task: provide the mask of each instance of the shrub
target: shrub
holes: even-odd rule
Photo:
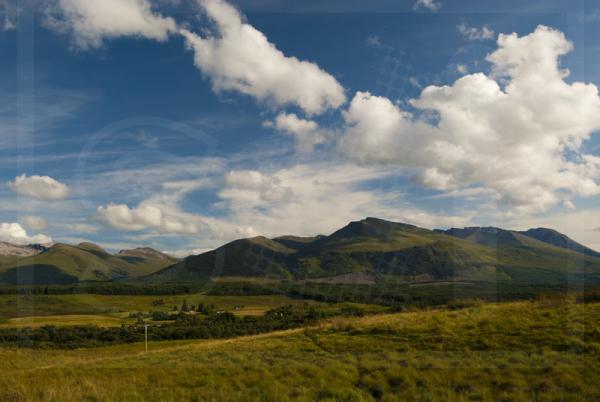
[[[161,311],[154,311],[151,313],[151,317],[153,321],[166,321],[170,319],[170,315],[168,313]]]
[[[483,303],[481,300],[477,299],[457,299],[449,302],[447,304],[448,309],[453,310],[459,310],[469,308],[477,307],[482,305]]]
[[[579,303],[596,303],[600,302],[600,291],[596,290],[594,291],[587,291],[580,294],[576,297],[576,302]]]

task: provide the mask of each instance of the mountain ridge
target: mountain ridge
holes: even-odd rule
[[[538,227],[540,228],[529,229],[526,231],[521,231],[520,233],[525,235],[555,246],[568,249],[598,257],[600,257],[600,252],[596,251],[577,242],[565,235],[553,229]]]
[[[105,281],[147,275],[176,262],[177,259],[152,249],[146,249],[146,255],[128,255],[111,254],[96,244],[85,242],[77,245],[71,245],[63,243],[57,243],[47,248],[39,246],[39,252],[16,256],[4,256],[0,260],[0,283],[11,284],[60,284],[75,283],[83,281]]]
[[[571,272],[583,279],[587,275],[600,275],[600,259],[590,253],[581,253],[579,248],[571,246],[578,243],[561,234],[568,242],[544,241],[521,232],[492,227],[472,227],[460,229],[430,230],[412,225],[372,218],[352,222],[327,236],[301,237],[289,235],[268,239],[264,237],[236,240],[203,254],[191,256],[142,279],[148,281],[205,281],[215,276],[256,277],[268,277],[284,280],[301,281],[313,278],[328,278],[350,274],[354,272],[375,273],[379,277],[390,275],[396,278],[429,278],[433,280],[459,279],[464,280],[558,281]],[[273,245],[278,242],[283,248]]]
[[[132,283],[206,282],[216,277],[262,277],[301,283],[318,279],[322,283],[334,283],[369,278],[385,281],[407,282],[416,280],[443,281],[512,281],[516,283],[556,283],[570,278],[575,280],[600,279],[600,254],[551,229],[540,228],[518,231],[492,227],[472,227],[431,230],[408,224],[371,217],[351,222],[328,235],[304,237],[290,235],[271,238],[260,236],[232,241],[207,252],[178,259],[148,247],[140,247],[111,254],[98,245],[86,242],[75,245],[58,243],[46,248],[42,246],[19,246],[33,255],[1,256],[0,261],[0,283],[60,284],[87,281],[125,281]]]

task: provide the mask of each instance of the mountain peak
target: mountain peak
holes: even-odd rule
[[[291,253],[295,250],[290,249],[281,243],[263,236],[257,236],[250,238],[242,239],[229,243],[229,245],[234,245],[242,248],[250,246],[256,246],[271,250],[277,252],[285,254]]]
[[[392,227],[397,228],[416,228],[416,226],[410,224],[399,222],[391,221],[379,218],[373,217],[367,217],[363,219],[360,222],[367,225],[376,225]]]
[[[416,226],[384,220],[378,218],[368,217],[359,221],[351,221],[349,224],[330,235],[329,238],[342,238],[358,236],[377,237],[385,236],[396,230],[404,230],[417,228]]]
[[[107,253],[102,247],[94,243],[88,242],[81,242],[83,243],[79,243],[77,247],[84,249],[88,251],[94,251],[103,253]]]
[[[497,246],[521,245],[521,241],[517,237],[514,232],[495,227],[487,226],[489,227],[480,227],[472,226],[474,227],[457,228],[453,228],[443,231],[442,229],[441,233],[462,239],[472,241],[483,245],[496,247]]]
[[[565,235],[553,229],[540,227],[538,228],[533,228],[519,233],[545,243],[558,247],[571,250],[593,256],[600,257],[600,253],[596,251],[584,246]]]

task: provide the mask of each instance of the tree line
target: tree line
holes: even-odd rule
[[[312,306],[283,306],[266,312],[264,316],[254,316],[238,317],[229,312],[212,311],[208,314],[191,314],[183,312],[168,316],[175,321],[167,323],[153,323],[149,322],[148,337],[150,341],[226,338],[257,334],[306,326],[314,324],[327,314]],[[52,326],[46,326],[38,328],[13,328],[0,330],[0,344],[23,347],[44,348],[79,348],[105,346],[125,343],[144,342],[144,322],[130,325],[124,325],[120,327],[106,328],[92,325],[60,327]]]

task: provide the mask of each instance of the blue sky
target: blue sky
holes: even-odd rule
[[[431,227],[490,225],[519,229],[542,225],[555,228],[592,247],[600,248],[600,214],[598,176],[600,171],[599,104],[594,85],[600,84],[600,2],[587,1],[424,1],[279,1],[111,0],[102,4],[85,0],[51,0],[26,3],[1,0],[0,65],[0,167],[0,240],[19,242],[48,240],[69,242],[94,241],[112,250],[145,245],[180,254],[211,248],[241,236],[328,233],[352,220],[375,216]],[[497,35],[514,33],[513,39],[500,43]]]

